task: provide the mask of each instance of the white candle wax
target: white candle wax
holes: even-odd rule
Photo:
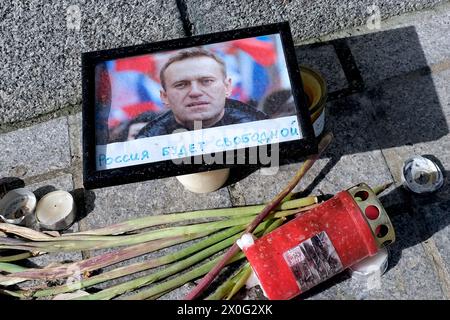
[[[71,194],[62,190],[58,190],[46,194],[38,203],[36,209],[36,218],[40,225],[45,228],[51,230],[63,230],[70,226],[74,221],[76,212],[76,208],[74,200]]]

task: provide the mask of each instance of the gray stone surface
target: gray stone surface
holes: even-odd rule
[[[164,295],[159,298],[161,300],[183,300],[186,295],[195,287],[195,284],[191,283],[186,283],[186,284]]]
[[[38,199],[44,196],[44,195],[57,189],[64,190],[69,192],[73,190],[73,182],[71,174],[63,174],[47,180],[26,185],[25,187],[30,190],[33,191]]]
[[[449,156],[450,144],[449,128],[450,124],[450,96],[446,88],[450,75],[450,70],[439,73],[407,79],[401,78],[388,82],[372,93],[376,116],[383,125],[383,130],[377,132],[376,136],[388,165],[397,185],[401,185],[401,171],[404,161],[414,155],[432,154],[442,162],[443,167],[447,169],[450,164]],[[405,114],[409,115],[405,122]],[[428,96],[422,93],[429,92]]]
[[[231,203],[227,189],[223,188],[217,191],[207,194],[196,194],[186,190],[174,177],[163,179],[93,190],[87,202],[87,217],[83,220],[87,228],[101,227],[122,221],[147,215],[156,215],[166,213],[181,212],[211,208],[230,207]]]
[[[352,37],[347,39],[358,66],[366,83],[372,85],[380,82],[385,79],[397,76],[422,68],[443,62],[447,63],[450,58],[450,54],[447,49],[450,43],[449,39],[446,35],[450,33],[449,16],[450,4],[446,3],[424,12],[417,12],[387,20],[382,22],[381,29],[366,33],[371,30],[364,30],[355,34],[351,33]],[[356,35],[363,32],[363,35]]]
[[[382,126],[382,130],[377,131],[375,135],[388,165],[390,171],[396,182],[397,187],[390,202],[404,203],[403,207],[410,205],[409,211],[414,217],[407,216],[406,220],[396,228],[399,246],[403,248],[399,260],[400,268],[397,272],[395,267],[393,275],[402,281],[403,285],[375,293],[375,297],[386,297],[389,293],[395,298],[402,298],[410,296],[412,299],[449,298],[445,290],[448,283],[449,258],[448,253],[448,219],[449,191],[448,168],[450,164],[449,154],[450,146],[450,136],[448,130],[450,123],[450,97],[446,88],[450,74],[449,70],[441,72],[429,75],[402,77],[388,81],[371,93],[375,114]],[[439,159],[443,168],[447,169],[445,182],[443,188],[437,193],[427,196],[419,196],[408,193],[401,186],[401,171],[404,161],[414,155],[426,155],[434,155]],[[405,271],[401,266],[412,262],[417,270],[413,273]],[[415,223],[418,230],[416,236],[412,237],[407,231],[411,229]],[[432,270],[434,278],[440,272],[438,279],[439,288],[435,281],[427,278]],[[437,251],[433,249],[434,245],[420,244],[430,238],[435,244]],[[413,296],[405,285],[405,280],[411,288],[416,288],[417,292]],[[419,290],[421,285],[426,286],[427,295],[421,296],[424,290]],[[430,260],[432,256],[434,265],[426,266],[426,259]],[[401,287],[405,288],[402,293]],[[439,264],[442,259],[443,263]]]
[[[69,128],[70,150],[71,160],[71,164],[75,166],[82,166],[82,114],[78,112],[77,114],[68,116],[67,119]]]
[[[326,126],[336,136],[330,148],[314,166],[297,188],[315,194],[321,192],[333,194],[363,181],[373,186],[393,181],[397,183],[380,197],[392,218],[397,234],[397,240],[390,248],[390,264],[379,289],[370,290],[344,272],[307,292],[298,299],[450,299],[450,246],[448,209],[450,205],[449,179],[450,155],[450,96],[447,89],[450,78],[448,44],[448,16],[450,5],[442,5],[430,11],[410,14],[383,22],[380,33],[347,39],[368,88],[365,92],[327,103]],[[86,50],[99,49],[174,37],[182,33],[175,2],[152,1],[148,4],[136,0],[130,5],[121,2],[113,5],[76,2],[84,14],[80,31],[66,29],[66,10],[70,3],[46,5],[45,14],[35,15],[45,11],[35,1],[12,10],[12,3],[1,8],[0,13],[4,18],[0,24],[1,30],[12,30],[0,39],[2,56],[8,57],[4,69],[9,76],[0,83],[0,123],[15,121],[20,117],[34,117],[42,113],[64,109],[68,116],[0,135],[0,175],[24,179],[33,191],[45,193],[49,186],[69,190],[81,187],[81,114],[67,109],[80,107],[78,64],[79,53]],[[302,158],[293,163],[281,166],[275,175],[263,175],[258,171],[238,182],[208,195],[193,194],[183,189],[175,178],[171,178],[87,191],[86,216],[82,225],[84,229],[99,227],[146,215],[268,202],[287,184],[301,164]],[[352,5],[347,1],[330,5],[328,1],[319,1],[313,5],[303,1],[229,2],[187,0],[189,13],[197,33],[290,19],[296,41],[355,24],[365,24],[367,1]],[[401,188],[400,170],[404,160],[414,154],[432,154],[438,158],[447,172],[444,187],[437,193],[426,196],[413,196]],[[324,74],[332,91],[348,87],[340,65],[331,45],[311,45],[296,51],[300,63],[306,62]],[[418,2],[380,1],[383,17],[424,5],[433,4],[439,1]],[[81,253],[45,255],[30,260],[38,266],[81,259]],[[187,243],[115,265],[120,266],[179,250]],[[190,283],[166,295],[160,299],[181,299],[194,285]],[[255,288],[236,298],[241,299],[264,299],[260,289]],[[98,286],[102,288],[150,273],[148,271]],[[413,71],[434,63],[431,75]],[[31,85],[33,77],[56,80]],[[28,50],[27,41],[36,49]],[[52,60],[50,54],[60,54]],[[23,64],[25,72],[19,72]],[[362,33],[369,31],[363,26]]]
[[[449,175],[450,161],[450,134],[447,129],[446,134],[431,141],[414,141],[409,145],[392,148],[383,150],[386,160],[398,183],[401,183],[401,169],[404,161],[408,158],[415,155],[431,155],[437,158],[444,171],[445,178],[443,187],[435,193],[421,196],[408,193],[413,212],[420,231],[422,241],[426,241],[430,238],[434,243],[439,255],[437,259],[442,259],[443,263],[441,268],[449,272],[450,268],[450,258],[448,249],[450,221],[448,218],[448,208],[450,204],[450,179]],[[450,76],[450,69],[433,75],[432,78],[435,88],[436,101],[438,101],[441,109],[441,127],[450,126],[450,95],[446,89]],[[438,120],[426,122],[429,126],[428,132],[432,130],[438,130]],[[387,134],[398,134],[397,127],[387,127]],[[418,97],[412,97],[415,105],[424,105]],[[430,250],[429,254],[433,255],[438,253],[433,252],[433,246],[429,246]],[[447,281],[444,276],[443,282]],[[415,87],[419,87],[420,83]],[[396,90],[395,86],[392,90]]]
[[[448,213],[448,208],[450,204],[449,187],[448,179],[447,177],[446,186],[443,190],[440,190],[438,194],[430,196],[425,199],[419,199],[423,201],[416,201],[414,204],[414,210],[421,224],[422,222],[424,226],[422,229],[423,233],[422,238],[426,242],[430,237],[434,242],[434,244],[443,263],[442,267],[448,274],[450,271],[450,254],[448,249],[450,244],[450,219]],[[449,285],[448,278],[442,281],[447,281],[447,285]]]
[[[2,151],[0,157],[0,176],[9,176],[22,179],[49,172],[53,170],[67,168],[70,164],[70,155],[67,122],[67,118],[59,118],[47,122],[0,135],[0,148]]]
[[[308,45],[303,46],[296,46],[296,53],[299,65],[303,65],[318,71],[326,80],[328,92],[332,92],[343,89],[348,88],[348,83],[341,65],[332,45],[324,45],[320,46]]]
[[[428,16],[424,16],[416,20],[418,22],[416,27],[423,50],[427,61],[430,66],[444,60],[448,61],[450,58],[450,53],[447,48],[450,46],[450,38],[447,36],[450,32],[450,25],[449,23],[450,15],[449,11],[450,5],[447,1],[446,5],[439,6],[429,12]]]
[[[442,139],[446,140],[449,132],[448,112],[448,95],[445,84],[448,78],[448,71],[434,75],[415,76],[395,78],[372,90],[369,95],[372,101],[374,108],[374,120],[376,120],[377,134],[376,133],[377,140],[381,148],[385,149],[407,145],[412,145],[429,142],[433,143]],[[442,146],[439,153],[447,153]]]
[[[372,12],[367,9],[375,2],[367,0],[357,2],[348,0],[338,2],[323,0],[311,2],[300,0],[290,0],[282,1],[274,0],[260,1],[254,0],[242,2],[235,0],[230,1],[206,0],[201,1],[187,0],[188,13],[196,34],[208,33],[216,31],[231,30],[239,28],[289,20],[295,40],[299,40],[313,38],[346,28],[365,25]],[[399,1],[395,0],[383,0],[378,2],[380,14],[383,19],[403,13],[435,5],[442,1],[430,0]]]
[[[10,0],[2,3],[0,28],[2,36],[0,42],[2,64],[0,70],[2,77],[0,81],[0,124],[21,121],[51,112],[66,109],[69,113],[71,109],[79,110],[81,99],[81,52],[139,44],[183,36],[182,27],[175,1],[150,0],[116,1],[112,3],[108,1],[53,1],[43,4],[37,1],[22,2]]]
[[[373,85],[386,79],[416,70],[427,65],[427,62],[419,39],[414,26],[376,32],[354,37],[347,39],[358,67],[366,84]]]

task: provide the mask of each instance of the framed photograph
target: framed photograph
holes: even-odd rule
[[[84,186],[88,189],[243,165],[278,165],[279,161],[287,157],[294,160],[317,151],[317,144],[310,118],[288,22],[268,25],[121,48],[86,53],[82,54],[83,100],[83,164]]]

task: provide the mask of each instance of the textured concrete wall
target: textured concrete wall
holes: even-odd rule
[[[377,12],[370,9],[372,5],[376,5],[382,19],[398,15],[407,12],[429,7],[441,2],[443,0],[362,0],[358,1],[352,0],[344,0],[338,1],[330,0],[246,0],[186,0],[189,16],[193,26],[193,33],[198,34],[227,30],[243,27],[288,20],[290,22],[295,40],[300,40],[312,38],[346,28],[365,25],[369,18]]]
[[[0,8],[0,45],[1,49],[0,80],[0,124],[22,121],[41,115],[63,110],[65,108],[80,108],[81,98],[81,52],[118,47],[184,36],[181,20],[175,1],[153,0],[85,1],[81,0],[59,1],[2,1]]]
[[[119,0],[115,1],[99,0],[32,1],[5,0],[0,8],[0,58],[2,62],[0,68],[0,132],[6,132],[34,122],[39,122],[62,115],[77,113],[81,108],[81,87],[80,52],[110,48],[181,37],[185,35],[182,20],[175,0]],[[188,21],[192,24],[192,34],[200,34],[268,23],[289,20],[296,41],[316,37],[351,26],[365,25],[371,13],[367,9],[373,4],[377,4],[382,18],[435,5],[440,0],[411,0],[407,1],[391,0],[336,1],[324,0],[311,1],[303,0],[266,0],[262,1],[214,0],[184,0]]]

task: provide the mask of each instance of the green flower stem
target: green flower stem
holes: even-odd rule
[[[174,289],[183,285],[188,282],[206,274],[219,260],[223,255],[202,265],[195,269],[185,273],[170,280],[161,283],[151,287],[151,288],[142,291],[137,294],[122,298],[125,300],[142,300],[151,298],[153,299],[162,292]],[[244,252],[239,252],[229,260],[227,264],[230,264],[241,259],[245,258]]]
[[[163,291],[173,289],[183,285],[189,281],[205,274],[219,261],[223,258],[224,255],[223,255],[209,262],[204,264],[193,270],[162,283],[154,286],[148,289],[124,298],[130,300],[140,300],[147,299],[153,297]],[[255,228],[254,233],[255,234],[261,233],[266,234],[272,231],[278,227],[284,221],[283,217],[274,221],[265,221],[260,224]],[[244,252],[237,252],[227,263],[227,265],[233,262],[245,257]]]
[[[102,268],[149,253],[168,247],[185,242],[211,234],[211,232],[208,233],[194,234],[187,236],[181,236],[172,238],[155,240],[140,244],[105,253],[83,260],[71,263],[68,263],[51,267],[26,269],[28,270],[13,275],[15,276],[30,279],[53,280],[69,277],[73,275],[74,271],[80,274],[93,271]]]
[[[40,297],[49,296],[72,291],[74,287],[80,289],[95,285],[100,283],[146,270],[177,261],[227,238],[245,229],[245,226],[236,226],[210,236],[188,247],[173,253],[146,261],[136,263],[109,271],[83,280],[66,285],[55,287],[34,292],[22,292],[27,296]]]
[[[226,295],[228,300],[237,293],[242,287],[245,283],[248,278],[251,274],[251,269],[249,263],[247,263],[242,267],[240,268],[238,272],[233,275],[220,286],[209,296],[204,299],[207,300],[218,300],[223,299]],[[270,227],[264,231],[264,235],[272,231],[281,225],[285,220],[285,218],[281,218],[274,221],[274,222]],[[293,215],[297,212],[292,212]],[[290,209],[286,211],[291,211]]]
[[[242,225],[250,223],[254,216],[247,216],[245,217],[235,218],[224,220],[184,226],[173,227],[145,232],[133,235],[111,236],[88,236],[84,239],[79,238],[71,240],[69,237],[59,237],[58,240],[46,241],[27,241],[16,239],[4,238],[0,238],[0,249],[12,249],[36,251],[47,252],[58,252],[77,251],[103,249],[112,247],[132,245],[136,244],[169,237],[186,236],[207,231],[216,231],[228,227]]]
[[[63,234],[62,237],[72,238],[82,235],[114,235],[146,228],[153,226],[165,224],[205,218],[236,217],[234,216],[241,217],[249,215],[255,215],[261,211],[267,205],[254,205],[250,206],[202,210],[154,216],[148,216],[123,222],[110,226],[93,230],[67,234]],[[314,196],[304,197],[304,198],[287,201],[281,203],[277,210],[286,210],[306,206],[317,203],[317,197]]]
[[[26,259],[34,256],[32,252],[26,252],[18,254],[9,256],[0,256],[0,262],[11,262]]]
[[[230,300],[246,283],[252,272],[252,271],[251,267],[249,263],[246,263],[241,269],[241,270],[238,274],[235,280],[235,283],[231,290],[229,294],[227,295],[226,300]]]
[[[22,272],[20,271],[28,270],[27,268],[13,264],[9,263],[5,263],[1,262],[0,265],[0,271],[11,273]]]

